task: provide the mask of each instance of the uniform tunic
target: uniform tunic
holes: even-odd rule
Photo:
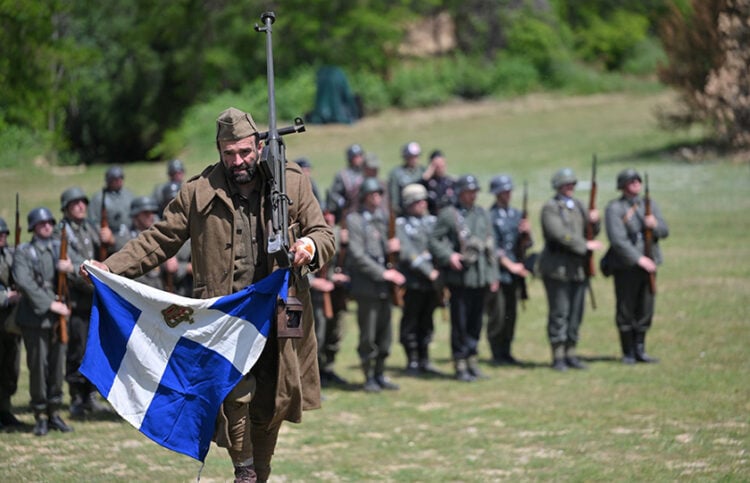
[[[0,250],[0,411],[9,411],[11,406],[11,396],[16,394],[20,368],[20,350],[21,338],[15,330],[11,329],[11,326],[15,327],[14,305],[10,304],[6,293],[11,287],[14,248],[4,247]]]
[[[649,274],[637,265],[637,261],[644,253],[645,210],[644,201],[641,197],[628,198],[624,196],[611,201],[605,210],[605,224],[610,246],[607,258],[614,277],[616,301],[616,314],[615,318],[618,329],[622,332],[645,332],[651,327],[654,311],[654,296],[649,289]],[[653,231],[652,257],[657,266],[663,262],[659,241],[669,236],[669,229],[657,204],[651,201],[652,214],[657,218],[658,225]]]

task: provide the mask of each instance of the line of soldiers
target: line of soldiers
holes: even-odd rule
[[[539,254],[526,254],[533,244],[527,213],[510,205],[514,185],[511,177],[503,173],[492,178],[488,189],[496,198],[488,211],[475,203],[481,185],[473,174],[454,178],[447,174],[445,155],[436,149],[427,167],[419,164],[421,149],[417,142],[409,142],[401,149],[403,164],[391,170],[385,182],[378,177],[378,158],[355,143],[346,149],[347,166],[337,173],[321,204],[330,224],[337,225],[338,256],[312,278],[322,386],[351,386],[333,368],[343,335],[342,316],[348,297],[357,302],[358,348],[366,392],[399,389],[383,372],[392,346],[391,306],[403,306],[398,338],[406,354],[405,374],[412,376],[441,374],[430,361],[429,348],[434,333],[433,314],[438,307],[447,307],[450,313],[450,342],[456,380],[468,382],[485,377],[479,365],[478,350],[485,314],[487,318],[486,334],[494,366],[521,365],[511,352],[519,304],[526,299],[526,281],[533,272],[543,278],[548,304],[547,334],[552,354],[551,367],[559,371],[587,368],[576,352],[589,279],[584,267],[587,255],[604,247],[595,237],[601,229],[599,210],[587,208],[573,195],[578,179],[569,167],[557,171],[550,180],[555,195],[543,205],[541,216],[544,246]],[[645,335],[651,324],[655,304],[647,282],[661,262],[658,240],[668,237],[668,227],[655,202],[648,214],[641,192],[641,176],[629,168],[617,175],[617,187],[623,196],[608,203],[605,220],[610,247],[605,258],[615,279],[616,319],[625,364],[657,361],[645,352]],[[652,233],[655,250],[644,256],[643,233]],[[594,230],[587,240],[587,228]]]
[[[63,191],[60,198],[61,219],[59,223],[48,207],[36,207],[27,214],[27,229],[33,235],[30,242],[10,247],[7,241],[10,230],[5,220],[0,221],[0,427],[22,428],[23,424],[11,413],[11,396],[16,392],[20,368],[20,344],[24,343],[29,374],[30,404],[35,416],[34,435],[45,436],[51,429],[69,433],[74,429],[61,418],[64,385],[67,381],[70,397],[70,414],[73,419],[84,420],[90,415],[111,413],[109,406],[101,401],[95,387],[78,371],[84,356],[93,301],[92,286],[79,276],[80,265],[87,259],[101,259],[118,250],[129,240],[153,224],[164,208],[177,194],[184,175],[184,166],[180,160],[171,160],[166,167],[170,180],[155,187],[153,192],[159,196],[135,196],[123,186],[124,172],[120,166],[109,167],[105,175],[105,187],[90,199],[80,187],[71,187]],[[164,263],[162,267],[143,276],[139,281],[154,287],[187,296],[193,294],[189,247],[186,243],[177,256]]]

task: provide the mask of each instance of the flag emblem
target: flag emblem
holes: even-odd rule
[[[190,324],[194,323],[192,316],[194,312],[193,308],[177,305],[178,304],[173,304],[161,311],[165,322],[170,328],[174,328],[182,322],[187,322]]]

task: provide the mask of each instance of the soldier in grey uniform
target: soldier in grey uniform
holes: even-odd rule
[[[620,338],[623,355],[622,362],[629,365],[638,362],[654,363],[658,360],[646,354],[645,345],[646,333],[651,326],[654,312],[654,295],[650,290],[649,274],[655,273],[658,265],[662,263],[662,256],[658,241],[669,236],[669,229],[657,204],[651,200],[651,215],[645,216],[644,200],[640,195],[642,186],[641,176],[633,169],[625,169],[617,175],[617,187],[622,193],[621,197],[610,202],[605,210],[605,224],[610,246],[607,256],[609,268],[613,274],[616,299],[616,312],[615,319]],[[644,232],[646,228],[651,228],[653,237],[652,259],[644,255]]]
[[[148,229],[155,223],[158,210],[158,206],[153,198],[146,196],[140,196],[133,199],[130,208],[129,216],[132,220],[132,224],[127,227],[123,225],[115,236],[115,251],[119,251],[126,243],[132,239],[137,238],[140,233]],[[165,290],[165,283],[167,279],[167,274],[175,275],[178,270],[178,263],[176,257],[171,257],[161,265],[137,278],[135,280],[146,285],[161,290]]]
[[[3,218],[0,218],[0,430],[4,427],[20,426],[22,424],[11,412],[11,398],[17,390],[20,367],[21,338],[16,325],[14,309],[19,301],[20,294],[14,287],[12,272],[14,249],[8,246],[9,227]]]
[[[365,153],[361,145],[357,144],[352,144],[346,149],[347,167],[337,172],[335,176],[332,184],[327,193],[325,204],[326,210],[334,214],[336,223],[340,223],[341,221],[349,212],[356,211],[356,205],[358,201],[358,194],[360,186],[364,178],[363,173],[363,165]]]
[[[541,221],[545,245],[539,259],[538,270],[543,279],[548,302],[548,318],[547,331],[552,350],[552,369],[563,371],[569,368],[582,369],[586,367],[576,355],[576,349],[579,339],[579,332],[584,310],[585,293],[588,281],[584,271],[587,251],[594,251],[602,248],[602,244],[598,239],[586,240],[585,233],[587,223],[593,223],[594,234],[598,234],[600,227],[599,214],[597,210],[587,210],[580,200],[573,198],[577,179],[573,171],[568,168],[562,168],[554,174],[551,181],[552,188],[556,191],[555,196],[544,204],[541,214]]]
[[[173,273],[164,272],[164,286],[165,290],[186,297],[192,297],[193,287],[193,278],[190,243],[186,241],[175,256],[177,263],[177,271]],[[163,187],[161,211],[176,197],[181,185],[174,182],[169,182]]]
[[[64,225],[68,246],[68,256],[73,264],[74,270],[68,274],[68,297],[72,313],[68,321],[68,331],[69,337],[66,354],[66,365],[65,378],[68,383],[71,400],[70,411],[71,417],[75,419],[83,419],[87,412],[98,412],[107,411],[108,407],[97,400],[97,389],[79,371],[85,352],[93,299],[93,287],[79,275],[80,265],[86,260],[95,258],[99,245],[98,228],[93,226],[87,218],[88,198],[80,187],[72,187],[61,193],[61,209],[63,217],[55,232],[55,237],[59,239]]]
[[[478,180],[472,175],[463,175],[457,181],[458,198],[456,205],[444,208],[439,215],[429,244],[435,263],[442,271],[446,284],[450,291],[451,348],[454,361],[456,378],[467,383],[483,376],[478,364],[478,344],[480,339],[485,301],[487,291],[494,292],[498,290],[498,270],[494,237],[491,222],[486,210],[476,204],[477,194],[480,188]]]
[[[397,390],[398,386],[387,379],[384,374],[386,358],[389,356],[392,336],[390,292],[393,284],[400,286],[404,284],[406,278],[394,268],[387,268],[387,255],[399,251],[398,238],[387,239],[387,217],[380,207],[382,200],[382,188],[377,179],[368,178],[363,181],[360,191],[360,211],[348,214],[346,221],[350,241],[346,260],[351,279],[350,293],[358,302],[357,317],[359,328],[359,343],[357,349],[365,377],[364,390],[368,392],[378,392],[382,389]]]
[[[487,336],[494,363],[498,365],[516,365],[520,363],[512,356],[511,347],[514,336],[517,315],[519,283],[530,274],[522,261],[517,256],[518,243],[525,243],[524,249],[530,248],[533,243],[530,232],[530,225],[527,219],[523,219],[521,211],[510,206],[513,187],[513,181],[509,175],[501,174],[492,178],[489,189],[496,199],[490,209],[490,213],[497,249],[497,258],[499,266],[499,274],[500,290],[488,296],[486,309],[488,317]]]
[[[167,164],[167,171],[168,179],[166,182],[157,184],[154,188],[151,196],[160,208],[158,215],[161,216],[164,208],[170,199],[165,198],[165,194],[169,193],[169,184],[175,184],[179,188],[184,180],[185,174],[185,167],[182,161],[178,159],[172,159]]]
[[[396,219],[396,233],[400,242],[399,271],[406,276],[406,289],[400,327],[400,341],[405,350],[407,358],[406,374],[414,376],[423,373],[436,373],[436,368],[430,363],[429,352],[429,345],[432,340],[434,331],[433,314],[438,302],[436,283],[440,274],[434,265],[428,244],[436,222],[436,217],[428,213],[427,204],[427,190],[423,185],[414,183],[406,186],[402,193],[402,199],[406,210],[404,215]]]
[[[108,227],[100,231],[100,240],[109,247],[108,254],[114,253],[114,235],[119,231],[121,226],[129,226],[131,222],[130,215],[130,205],[134,197],[133,193],[123,186],[124,182],[124,169],[119,166],[112,166],[105,172],[105,187],[92,195],[88,211],[88,218],[94,226],[101,227],[101,216],[102,200],[104,196]]]
[[[422,182],[426,167],[419,164],[419,157],[421,154],[421,146],[416,142],[412,141],[404,145],[401,152],[403,160],[403,164],[392,169],[388,177],[388,192],[391,210],[392,208],[398,216],[404,209],[402,204],[401,195],[403,188],[409,184]]]
[[[26,352],[29,375],[29,387],[32,407],[36,422],[33,433],[38,436],[45,436],[51,428],[67,433],[73,430],[61,419],[59,411],[63,398],[63,388],[66,345],[61,342],[58,324],[60,316],[69,317],[71,313],[65,303],[57,300],[55,290],[58,271],[69,273],[73,272],[73,265],[69,258],[60,260],[60,242],[53,238],[55,220],[50,210],[44,207],[31,209],[27,217],[29,230],[34,234],[31,242],[20,245],[16,250],[13,268],[13,276],[22,295],[17,314],[17,323],[21,330]]]

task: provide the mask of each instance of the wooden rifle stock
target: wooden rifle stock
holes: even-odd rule
[[[106,206],[106,188],[102,188],[102,192],[100,214],[100,228],[102,229],[109,228],[107,209]],[[98,257],[98,261],[103,261],[107,258],[108,252],[108,244],[101,240],[100,239],[100,243]]]
[[[596,178],[596,172],[597,158],[595,153],[592,160],[592,166],[591,185],[589,201],[589,211],[596,209],[597,185]],[[592,251],[588,250],[586,254],[586,262],[584,268],[585,273],[588,279],[596,275],[594,256]],[[587,240],[594,240],[594,224],[587,219],[585,236]],[[596,309],[596,301],[594,295],[593,289],[589,280],[587,280],[587,285],[590,296],[592,309]]]
[[[392,283],[391,290],[391,296],[393,305],[400,307],[403,307],[404,303],[402,289],[398,286]],[[389,240],[396,237],[396,217],[394,209],[390,209],[389,212],[388,236]],[[398,262],[398,252],[394,252],[389,254],[388,255],[387,269],[396,269]]]
[[[529,245],[530,237],[529,233],[523,232],[518,237],[515,248],[516,262],[525,263],[526,255],[526,250]],[[526,278],[514,276],[516,278],[517,282],[519,297],[522,306],[525,310],[525,301],[529,299]],[[528,186],[526,181],[524,181],[521,222],[528,220]]]
[[[62,302],[68,305],[68,295],[67,276],[65,272],[58,271],[57,276],[57,294],[58,301]],[[57,328],[59,339],[62,344],[68,344],[68,339],[67,318],[63,315],[59,315],[58,318]],[[68,241],[65,222],[62,226],[60,242],[60,254],[59,259],[64,260],[68,258],[67,253],[67,249]]]
[[[646,225],[644,228],[644,255],[653,260],[653,230]],[[644,172],[645,183],[644,212],[645,217],[652,215],[652,211],[648,178],[648,174]],[[651,294],[656,294],[656,287],[655,272],[649,272],[649,290]]]

